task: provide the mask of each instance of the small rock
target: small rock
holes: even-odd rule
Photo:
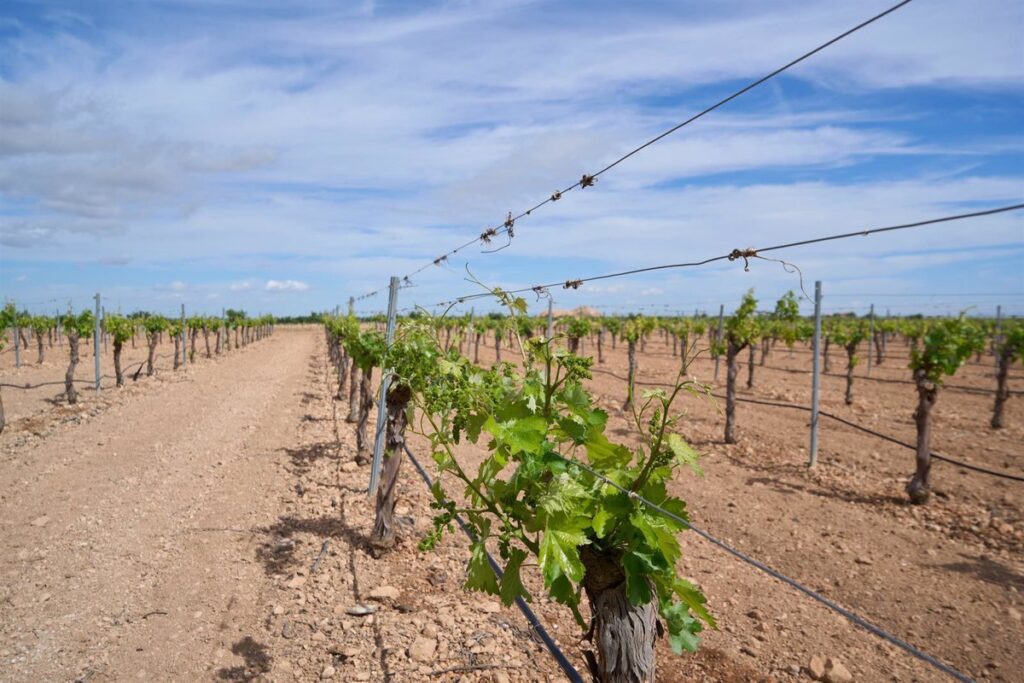
[[[358,469],[358,465],[353,461],[347,461],[341,465],[341,471],[345,473],[350,473],[354,472]]]
[[[1022,622],[1022,613],[1018,610],[1013,607],[1009,607],[1007,611],[1010,618],[1018,622]]]
[[[287,584],[287,588],[299,588],[305,585],[307,578],[304,576],[295,575]]]
[[[276,605],[272,610],[273,614],[278,616],[282,615],[286,611],[284,607],[280,605]]]
[[[856,564],[865,565],[869,566],[873,565],[873,561],[869,558],[860,556],[854,559]]]
[[[495,672],[491,678],[493,683],[511,683],[511,680],[508,674],[504,672]]]
[[[369,599],[378,601],[389,600],[394,600],[398,598],[400,594],[400,590],[392,586],[383,585],[376,588],[371,591],[368,596]]]
[[[423,637],[417,637],[409,648],[409,657],[416,661],[424,663],[429,663],[433,661],[437,646],[437,641],[435,640]]]
[[[826,673],[824,679],[825,683],[851,683],[853,679],[852,675],[846,667],[839,661],[829,658],[826,663]]]
[[[46,525],[51,519],[46,515],[37,518],[31,522],[32,525],[38,527],[42,527]]]
[[[320,679],[328,679],[333,677],[336,672],[333,666],[327,665],[322,671],[320,675]]]
[[[752,657],[758,657],[758,650],[751,644],[741,646],[740,651],[742,653]]]
[[[813,655],[806,669],[813,680],[822,680],[826,671],[826,661],[824,657],[820,655]]]
[[[358,604],[346,609],[346,614],[353,616],[366,616],[371,615],[376,612],[377,607]]]

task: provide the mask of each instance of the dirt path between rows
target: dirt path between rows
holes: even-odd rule
[[[279,453],[291,443],[301,418],[303,388],[316,337],[311,333],[281,330],[272,337],[165,382],[161,382],[81,424],[67,426],[0,461],[0,533],[5,543],[0,559],[0,681],[206,680],[231,677],[232,671],[264,656],[252,625],[258,623],[265,574],[254,550],[261,539],[251,530],[273,525],[281,487]]]

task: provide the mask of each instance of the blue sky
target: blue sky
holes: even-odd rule
[[[892,4],[892,0],[840,3],[818,0],[666,2],[263,2],[259,0],[79,2],[5,0],[0,7],[0,294],[40,312],[85,304],[99,290],[111,308],[218,312],[223,306],[283,314],[326,309],[386,283],[536,202],[739,87]],[[491,285],[519,287],[641,266],[698,259],[742,248],[1024,202],[1024,6],[1016,0],[915,0],[911,4],[628,160],[597,183],[518,222],[511,247],[491,255],[473,247],[417,276],[400,294],[400,306],[426,305],[474,291],[464,269]],[[895,312],[949,313],[971,305],[974,312],[1024,314],[1024,211],[943,226],[797,249],[778,254],[801,268],[807,290],[823,279],[827,310],[866,310],[868,303]],[[800,283],[777,263],[757,261],[747,273],[737,263],[605,281],[554,294],[558,306],[595,305],[611,310],[688,311],[733,305],[749,286],[768,301]],[[361,311],[382,309],[385,295],[359,302]]]

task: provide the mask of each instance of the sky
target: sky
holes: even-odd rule
[[[0,296],[38,313],[88,306],[99,291],[108,310],[215,313],[226,307],[286,316],[347,306],[348,298],[385,288],[355,305],[360,313],[385,309],[389,275],[403,276],[572,183],[746,84],[891,5],[896,0],[776,0],[624,2],[383,2],[224,0],[77,1],[5,0],[0,4]],[[1024,202],[1024,4],[1016,0],[917,0],[624,161],[596,182],[516,222],[513,239],[473,246],[415,276],[398,294],[399,308],[432,305],[489,287],[517,288],[646,266],[703,259],[732,251]],[[954,313],[1024,315],[1024,210],[1011,213],[776,252],[787,264],[763,260],[657,272],[550,290],[558,309],[591,305],[608,312],[688,313],[734,306],[750,287],[767,308],[788,289],[813,294],[813,281],[822,280],[824,311]],[[495,308],[489,301],[475,300],[476,312]],[[534,312],[547,303],[529,295]]]

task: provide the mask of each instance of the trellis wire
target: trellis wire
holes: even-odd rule
[[[583,463],[555,452],[553,455],[570,465],[576,466],[642,504],[682,525],[735,557],[796,589],[873,634],[904,650],[908,653],[956,679],[965,683],[975,683],[972,679],[955,669],[894,635],[875,625],[853,612],[844,608],[817,592],[731,546],[679,516],[659,506],[633,491],[621,486]]]
[[[825,42],[709,106],[685,120],[673,126],[619,157],[593,174],[585,174],[577,181],[561,190],[557,190],[548,197],[516,215],[509,212],[508,216],[502,224],[485,229],[480,235],[439,256],[406,275],[404,280],[416,275],[433,265],[438,265],[462,250],[479,242],[484,244],[488,243],[492,237],[507,234],[510,240],[514,235],[514,225],[516,221],[531,215],[535,211],[562,198],[563,195],[577,188],[581,189],[593,185],[597,178],[643,150],[732,101],[836,43],[909,4],[913,0],[903,0],[896,4]],[[355,298],[360,299],[369,298],[383,291],[387,287],[383,287]]]

